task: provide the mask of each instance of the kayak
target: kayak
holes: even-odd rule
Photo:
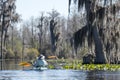
[[[48,64],[43,55],[39,57],[33,64],[33,69],[36,70],[46,70],[48,65]]]
[[[49,68],[45,67],[33,67],[33,70],[47,70]]]
[[[48,65],[48,63],[44,60],[36,60],[33,64],[34,67],[44,67]]]

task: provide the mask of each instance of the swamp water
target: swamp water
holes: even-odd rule
[[[111,71],[113,72],[109,71],[89,71],[73,70],[64,70],[54,69],[50,70],[50,69],[42,71],[30,70],[32,69],[24,68],[24,69],[23,71],[23,67],[22,67],[18,65],[19,61],[16,61],[12,60],[14,61],[6,60],[8,61],[4,61],[3,64],[3,70],[0,71],[0,80],[120,80],[120,71]]]

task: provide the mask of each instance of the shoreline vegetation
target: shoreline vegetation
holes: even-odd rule
[[[58,59],[60,60],[47,60],[49,64],[48,67],[50,69],[67,69],[80,70],[87,70],[88,71],[93,70],[97,70],[110,71],[116,71],[120,70],[120,65],[118,64],[82,64],[82,61],[80,60],[71,60],[73,59],[69,60],[69,59],[64,60]]]
[[[68,0],[69,5],[68,3],[69,14],[67,18],[61,15],[57,10],[53,9],[49,12],[40,12],[40,15],[31,17],[29,20],[24,21],[19,13],[16,12],[16,0],[1,0],[0,3],[0,31],[1,39],[0,37],[1,42],[0,47],[0,59],[26,59],[31,60],[35,59],[41,54],[42,54],[46,57],[51,56],[49,55],[57,56],[60,60],[63,56],[65,59],[72,58],[76,58],[84,61],[80,63],[89,64],[93,63],[96,64],[105,64],[112,63],[116,64],[120,63],[120,32],[120,27],[119,29],[120,23],[120,14],[120,4],[119,6],[120,0],[117,0],[113,3],[114,0]],[[71,63],[65,64],[68,65],[74,65]],[[17,26],[20,22],[19,28],[19,30]],[[93,67],[93,65],[91,66],[87,66],[89,67]],[[2,66],[2,62],[1,61],[1,66]],[[2,71],[2,67],[1,68]]]
[[[57,10],[52,9],[52,11],[48,12],[40,12],[40,15],[31,17],[29,20],[24,21],[19,13],[16,12],[16,0],[0,0],[0,36],[1,34],[0,41],[0,64],[1,70],[9,64],[4,65],[3,67],[4,59],[14,59],[15,63],[18,62],[15,60],[20,59],[21,62],[26,61],[27,61],[27,67],[31,64],[32,67],[32,64],[37,57],[41,54],[45,56],[48,61],[49,65],[48,67],[51,69],[65,69],[86,70],[109,70],[113,71],[118,70],[120,69],[120,66],[117,64],[120,64],[120,22],[120,4],[119,6],[120,0],[68,0],[68,6],[69,14],[67,18],[66,18],[60,14]],[[17,25],[17,24],[19,24],[19,30]],[[23,65],[25,64],[20,64]]]
[[[95,71],[93,70],[100,71],[120,71],[120,65],[118,64],[82,64],[82,60],[74,59],[47,59],[48,65],[48,69],[58,69],[56,70],[62,69],[71,70],[69,69],[76,70],[91,71]],[[21,66],[20,63],[23,63],[21,59],[4,59],[3,61],[11,61],[9,62],[11,63],[7,62],[7,64],[12,64],[15,62],[13,61],[16,61],[15,65]],[[25,69],[29,69],[32,68],[32,62],[33,64],[34,60],[29,61],[31,60],[24,60],[24,62],[29,63],[27,64],[31,64],[29,65],[24,67]]]

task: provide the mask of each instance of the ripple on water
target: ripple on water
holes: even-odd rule
[[[87,71],[71,70],[47,70],[43,71],[27,70],[13,70],[15,71],[10,70],[8,71],[0,71],[0,80],[120,80],[120,72],[113,72],[107,71],[109,72],[105,71],[107,72],[103,71]]]
[[[1,71],[0,74],[0,80],[80,80],[80,78],[85,78],[84,75],[85,77],[85,73],[81,72],[82,71],[68,70],[50,70],[40,71],[26,70],[22,71],[18,70],[20,71]]]

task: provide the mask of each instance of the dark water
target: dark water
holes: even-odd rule
[[[101,71],[95,72],[93,71],[89,72],[85,71],[73,70],[46,70],[42,71],[28,70],[6,70],[8,71],[3,70],[5,71],[0,71],[0,80],[120,80],[120,73],[118,72],[105,72]]]
[[[32,70],[29,68],[28,67],[24,68],[24,69],[23,71],[23,67],[22,67],[17,64],[21,61],[16,61],[12,60],[14,61],[7,60],[9,61],[4,61],[3,65],[4,69],[3,67],[4,70],[1,70],[0,73],[0,80],[120,80],[120,71],[113,71],[115,72],[107,71],[88,71],[72,70],[51,70],[47,69],[49,70],[40,71]]]
[[[22,69],[22,66],[17,65],[21,62],[23,61],[19,60],[3,60],[2,62],[2,66],[1,65],[1,60],[0,63],[0,68],[1,70],[1,66],[3,71],[4,70],[18,70]]]
[[[27,71],[29,70],[25,71],[26,70],[22,71],[21,70],[19,71],[1,71],[0,74],[0,80],[85,80],[86,75],[84,74],[86,73],[78,71],[70,70],[51,70],[37,71],[32,71],[34,70]]]

